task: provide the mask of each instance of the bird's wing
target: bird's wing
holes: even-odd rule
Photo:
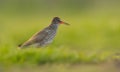
[[[38,43],[39,41],[39,43],[47,36],[49,32],[48,33],[49,27],[46,28],[42,30],[43,31],[38,32],[32,36],[29,40],[24,43],[21,47],[25,47],[31,45],[35,43]]]

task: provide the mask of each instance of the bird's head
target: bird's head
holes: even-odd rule
[[[54,17],[52,21],[52,24],[61,24],[70,25],[68,23],[61,21],[59,17]]]

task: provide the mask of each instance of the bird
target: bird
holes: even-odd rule
[[[56,35],[58,28],[60,24],[71,25],[63,21],[60,21],[62,20],[58,17],[54,17],[50,25],[45,28],[42,30],[36,33],[29,39],[22,44],[18,45],[18,47],[23,48],[25,48],[31,46],[39,48],[44,47],[51,43],[52,43],[53,40]]]

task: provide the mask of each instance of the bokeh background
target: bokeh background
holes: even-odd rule
[[[11,71],[11,72],[16,71],[20,72],[20,71],[24,72],[25,71],[43,71],[47,72],[51,71],[68,72],[80,71],[85,72],[98,72],[97,69],[101,72],[105,72],[109,70],[109,65],[111,69],[112,67],[111,64],[105,63],[106,64],[100,65],[92,65],[95,63],[100,63],[100,64],[107,60],[111,59],[115,53],[119,53],[120,47],[120,1],[118,0],[0,0],[0,70],[7,72]],[[54,40],[52,44],[47,47],[41,49],[31,48],[20,50],[17,46],[25,41],[35,33],[41,30],[50,24],[53,17],[57,17],[56,16],[60,17],[61,19],[62,20],[70,24],[70,26],[60,25],[57,35]],[[33,66],[35,66],[33,70],[29,69]],[[81,65],[77,65],[80,63],[85,63],[85,64]],[[105,66],[105,69],[102,68],[103,65]],[[46,64],[42,67],[41,64]],[[25,67],[20,67],[21,65],[26,67],[24,68]],[[115,72],[113,68],[113,71],[110,72]],[[71,65],[71,63],[76,65]],[[17,65],[19,67],[14,67]],[[7,66],[8,70],[8,71],[6,69]],[[90,65],[88,64],[86,63],[90,63]],[[53,69],[56,68],[56,70]],[[46,65],[49,64],[51,65]],[[12,67],[10,66],[13,65]]]

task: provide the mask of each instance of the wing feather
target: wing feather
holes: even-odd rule
[[[34,34],[29,40],[24,43],[22,43],[24,44],[20,46],[22,47],[26,47],[35,43],[36,43],[40,42],[39,43],[48,35],[48,31],[49,27],[46,28],[41,31]]]

